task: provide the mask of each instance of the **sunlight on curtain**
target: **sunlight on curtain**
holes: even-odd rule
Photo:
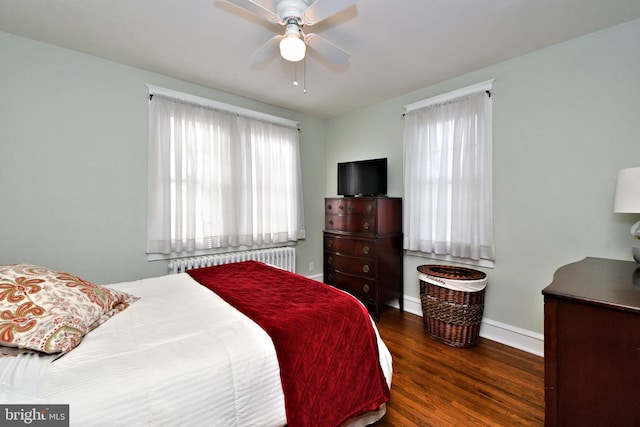
[[[147,252],[167,254],[219,248],[287,243],[305,237],[299,151],[299,138],[297,129],[154,94],[150,102],[149,121],[148,236]]]
[[[492,201],[492,98],[483,90],[466,96],[409,111],[405,114],[404,133],[404,245],[405,250],[438,255],[449,255],[456,258],[476,260],[494,260]]]

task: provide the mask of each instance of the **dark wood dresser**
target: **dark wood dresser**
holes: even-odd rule
[[[582,261],[564,266],[557,270],[551,284],[542,291],[544,299],[545,406],[545,426],[640,426],[640,372],[640,265],[633,262],[593,258],[586,258]]]
[[[395,298],[399,300],[400,309],[403,310],[402,206],[402,199],[387,197],[346,197],[342,198],[325,198],[324,259],[324,282],[349,292],[365,303],[376,320],[379,319],[381,305]]]

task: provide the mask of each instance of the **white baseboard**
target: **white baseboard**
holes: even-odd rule
[[[323,282],[323,274],[321,273],[319,274],[305,276],[307,277],[314,280],[318,281]]]
[[[484,319],[481,325],[480,336],[527,352],[544,358],[544,335],[489,319]]]
[[[542,357],[544,356],[544,335],[499,322],[484,318],[481,325],[480,332],[480,336],[524,351]],[[415,297],[404,296],[404,310],[408,312],[419,316],[423,316],[421,301]],[[389,304],[395,308],[399,308],[398,302]]]

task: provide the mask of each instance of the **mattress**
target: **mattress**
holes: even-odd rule
[[[186,273],[109,285],[142,298],[87,335],[76,349],[54,361],[55,357],[32,354],[0,358],[0,402],[27,404],[69,404],[71,426],[153,426],[194,425],[279,426],[287,424],[278,362],[273,344],[266,332],[215,294],[197,283]],[[380,363],[387,382],[390,388],[392,371],[391,358],[387,348],[377,335]],[[384,414],[384,408],[354,420],[355,425],[374,421]]]

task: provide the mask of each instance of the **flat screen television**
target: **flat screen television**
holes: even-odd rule
[[[338,195],[351,197],[366,196],[379,196],[387,194],[387,158],[375,159],[337,163],[338,173],[337,180],[338,186]]]

